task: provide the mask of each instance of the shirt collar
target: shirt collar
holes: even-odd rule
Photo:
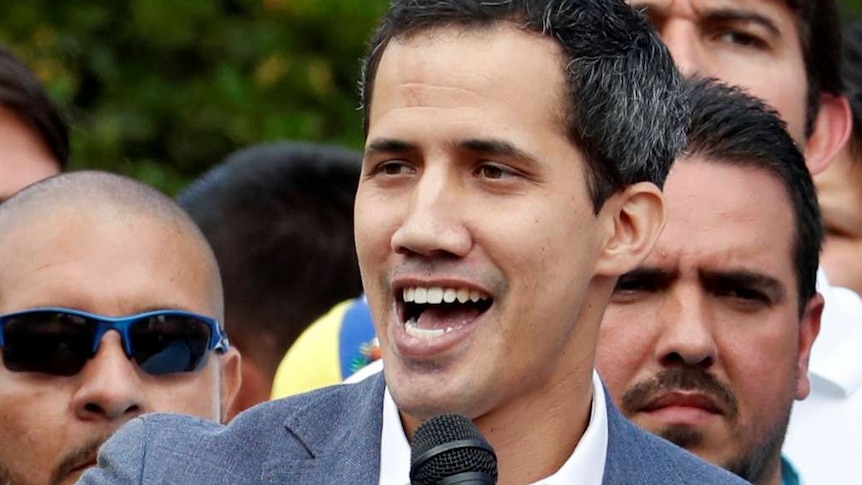
[[[536,482],[531,485],[559,485],[575,483],[583,485],[600,485],[603,479],[608,441],[608,422],[605,393],[598,374],[593,370],[592,381],[593,397],[589,423],[580,441],[570,456],[560,469],[552,475]],[[387,387],[383,401],[383,420],[381,444],[380,485],[409,485],[410,447],[402,427],[398,410]]]

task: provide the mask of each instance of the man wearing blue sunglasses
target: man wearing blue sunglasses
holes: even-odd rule
[[[126,421],[142,413],[160,411],[185,413],[212,420],[221,420],[239,385],[239,354],[231,348],[219,322],[223,313],[220,277],[212,252],[195,225],[173,201],[153,189],[123,177],[95,172],[80,172],[61,175],[31,186],[0,205],[0,452],[0,483],[16,485],[73,484],[85,469],[95,464],[95,455],[101,443]]]

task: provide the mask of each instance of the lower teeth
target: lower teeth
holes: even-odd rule
[[[405,329],[407,334],[413,337],[425,339],[432,339],[440,337],[452,330],[451,327],[444,329],[423,329],[418,327],[418,322],[416,318],[410,318],[405,324]]]

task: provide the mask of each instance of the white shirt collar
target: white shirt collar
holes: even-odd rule
[[[552,475],[536,482],[531,485],[559,485],[575,483],[582,485],[600,485],[603,479],[608,441],[608,421],[604,390],[598,374],[592,371],[593,397],[589,423],[580,441],[570,456],[560,469]],[[410,455],[410,447],[402,427],[398,410],[387,387],[384,394],[382,435],[381,444],[380,485],[409,485]]]
[[[844,398],[856,392],[862,385],[862,359],[857,358],[862,347],[862,300],[859,295],[849,289],[831,286],[821,267],[817,275],[817,289],[824,297],[825,305],[821,320],[820,332],[812,348],[809,368],[811,377],[824,385],[824,390],[831,391],[837,396]]]

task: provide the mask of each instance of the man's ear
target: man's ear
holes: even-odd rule
[[[810,355],[812,347],[820,329],[822,312],[824,305],[824,298],[817,292],[807,303],[799,323],[798,347],[797,360],[797,385],[795,397],[798,400],[803,400],[810,394],[810,380],[808,374]]]
[[[824,171],[842,147],[847,143],[852,127],[852,112],[846,97],[829,94],[821,94],[819,109],[815,122],[813,133],[806,141],[804,149],[806,164],[810,173],[815,175]]]
[[[632,270],[646,258],[659,236],[664,226],[666,218],[664,200],[660,190],[656,185],[648,182],[641,182],[632,185],[614,194],[607,200],[598,215],[607,222],[603,247],[597,263],[597,274],[615,277]]]
[[[241,358],[238,350],[234,347],[230,347],[225,353],[219,356],[220,362],[220,422],[226,423],[227,414],[236,398],[242,382],[241,369]]]

